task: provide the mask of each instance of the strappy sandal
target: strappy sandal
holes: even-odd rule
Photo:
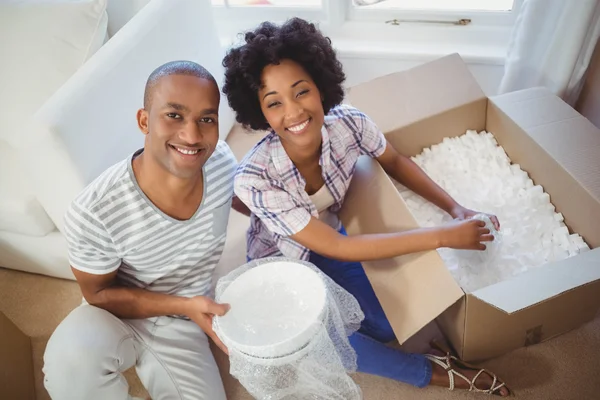
[[[493,395],[501,396],[499,390],[504,387],[508,390],[508,396],[513,396],[512,392],[505,383],[500,380],[495,374],[490,371],[475,366],[465,362],[452,355],[449,349],[436,341],[431,342],[432,347],[446,354],[445,356],[438,356],[430,354],[425,354],[425,357],[432,362],[442,367],[448,373],[449,381],[449,390],[453,391],[455,388],[455,377],[458,377],[466,381],[469,385],[468,391]],[[483,374],[488,374],[492,379],[492,383],[488,389],[479,389],[476,385],[477,379]],[[478,371],[474,378],[470,379],[453,368],[453,364],[459,368]]]

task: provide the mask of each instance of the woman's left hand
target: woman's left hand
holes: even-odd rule
[[[482,213],[472,210],[468,209],[460,205],[457,205],[448,213],[455,219],[463,220],[471,218],[476,215]],[[484,213],[489,216],[496,230],[500,230],[500,224],[498,218],[494,215],[488,214]]]

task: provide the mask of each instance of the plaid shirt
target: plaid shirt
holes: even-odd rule
[[[308,260],[311,251],[288,237],[304,230],[312,217],[318,218],[319,213],[305,190],[306,182],[286,153],[276,132],[271,132],[252,149],[241,162],[236,173],[234,188],[236,194],[251,211],[251,225],[247,234],[248,259],[254,259],[281,255],[295,259]],[[325,121],[322,131],[322,150],[320,158],[323,179],[336,202],[330,207],[330,211],[336,213],[341,209],[345,195],[350,184],[358,157],[364,154],[376,158],[384,153],[386,146],[386,139],[374,122],[357,109],[347,105],[340,105],[331,110],[325,117]]]

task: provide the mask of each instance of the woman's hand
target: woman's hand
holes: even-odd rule
[[[454,219],[463,220],[469,219],[476,215],[482,213],[472,210],[468,209],[460,205],[456,205],[449,213]],[[489,216],[496,230],[500,230],[500,224],[498,219],[495,215],[485,214]]]
[[[488,242],[494,240],[494,236],[491,234],[489,229],[485,228],[485,222],[480,220],[469,219],[467,220],[455,220],[441,227],[439,241],[440,247],[445,247],[457,249],[480,250],[486,250],[486,245],[480,242]]]

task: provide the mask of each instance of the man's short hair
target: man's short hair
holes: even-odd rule
[[[172,61],[164,64],[155,69],[150,75],[146,83],[144,95],[144,107],[147,111],[151,105],[154,89],[161,78],[174,75],[186,75],[193,76],[213,82],[218,88],[218,84],[212,74],[205,68],[197,63],[190,61],[180,60],[182,61]]]

